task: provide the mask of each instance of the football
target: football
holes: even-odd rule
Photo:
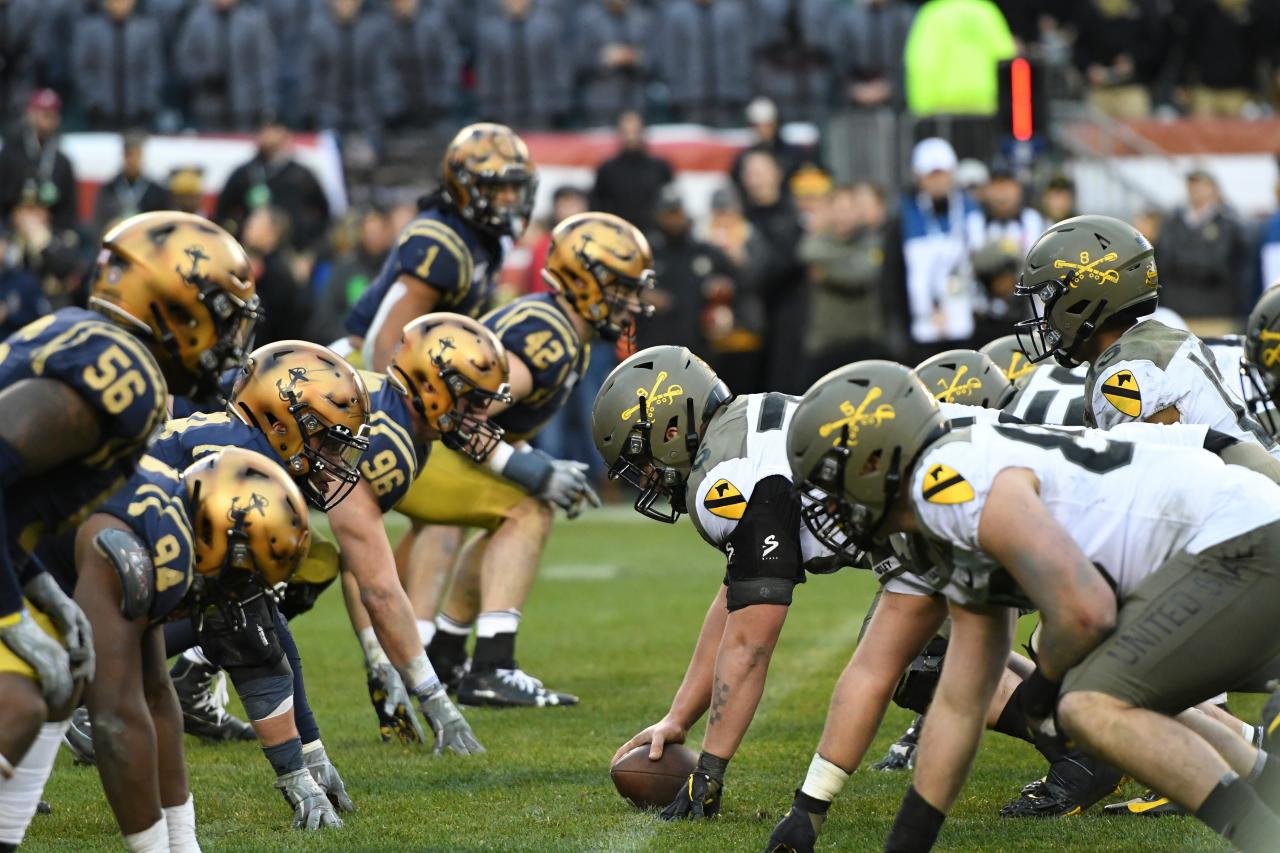
[[[653,761],[648,758],[649,745],[645,744],[631,750],[611,768],[610,775],[619,794],[638,808],[665,807],[674,799],[697,763],[697,753],[682,744],[667,744],[660,759]]]

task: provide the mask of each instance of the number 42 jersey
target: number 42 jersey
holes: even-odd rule
[[[911,498],[925,535],[948,552],[955,569],[931,569],[921,576],[932,588],[958,603],[1027,606],[1030,602],[1005,571],[979,546],[979,522],[994,479],[1007,468],[1029,469],[1038,480],[1040,497],[1048,511],[1106,576],[1121,600],[1168,558],[1181,550],[1192,554],[1280,519],[1280,490],[1268,478],[1239,466],[1228,466],[1209,451],[1162,442],[1163,433],[1177,428],[1157,425],[1134,425],[1152,432],[1153,440],[1115,441],[1094,430],[1076,434],[1041,427],[981,424],[954,432],[927,448],[911,477]],[[1193,431],[1185,431],[1189,440],[1204,439]]]

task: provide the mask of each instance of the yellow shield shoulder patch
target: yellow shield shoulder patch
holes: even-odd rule
[[[925,475],[922,488],[922,497],[928,502],[947,505],[963,503],[974,499],[975,495],[973,488],[957,471],[945,465],[935,464],[929,468]]]
[[[1140,417],[1142,408],[1140,389],[1135,377],[1130,370],[1120,370],[1105,380],[1101,389],[1104,398],[1115,408],[1123,414],[1129,417]]]
[[[722,478],[713,485],[704,497],[703,504],[706,509],[714,515],[731,520],[737,520],[741,519],[748,503],[738,488],[726,479]]]

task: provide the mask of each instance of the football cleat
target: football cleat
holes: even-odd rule
[[[463,678],[470,672],[471,660],[469,657],[459,663],[448,663],[442,660],[438,666],[433,659],[432,663],[439,679],[449,694],[456,695]]]
[[[897,771],[910,769],[914,767],[915,755],[918,744],[918,740],[923,722],[923,715],[918,715],[899,739],[889,747],[889,752],[882,759],[873,766],[873,770],[886,771]]]
[[[1148,791],[1142,796],[1118,803],[1110,804],[1104,807],[1104,813],[1108,815],[1137,816],[1143,816],[1152,817],[1174,815],[1184,815],[1188,813],[1181,807],[1154,791]]]
[[[181,655],[170,672],[183,714],[184,729],[186,733],[208,741],[217,742],[236,740],[250,741],[258,739],[251,725],[227,713],[225,707],[229,699],[227,691],[225,674],[211,664],[193,662]]]
[[[541,707],[570,706],[578,704],[579,699],[574,695],[547,690],[539,679],[533,677],[517,667],[509,669],[502,668],[484,672],[467,672],[460,681],[457,694],[459,704],[476,707]]]
[[[94,765],[96,762],[89,714],[85,706],[80,706],[73,711],[63,736],[63,741],[73,756],[74,763],[84,765]]]
[[[1110,766],[1077,752],[1072,752],[1052,764],[1046,777],[1024,786],[1019,797],[1001,808],[1000,813],[1002,817],[1054,817],[1080,814],[1101,800],[1115,792],[1124,781],[1122,774]]]

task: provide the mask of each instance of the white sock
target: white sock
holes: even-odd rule
[[[358,635],[367,663],[371,669],[383,664],[389,664],[389,660],[379,644],[374,628],[370,626],[360,630]]]
[[[190,662],[207,666],[212,666],[212,662],[203,654],[202,647],[197,645],[183,652],[182,657]]]
[[[170,847],[166,819],[163,811],[160,819],[148,829],[139,832],[124,836],[124,843],[131,853],[169,853]]]
[[[52,770],[62,736],[69,724],[64,721],[43,724],[35,740],[14,770],[12,778],[0,780],[0,842],[16,845],[20,844],[31,821],[34,816],[46,782]]]
[[[518,630],[521,614],[517,609],[481,613],[478,618],[476,626],[477,638],[491,638],[500,634],[515,634]]]
[[[803,793],[813,798],[827,802],[833,801],[851,775],[816,752],[812,760],[805,780],[801,789]]]
[[[462,636],[466,637],[470,635],[472,628],[472,624],[458,622],[442,613],[437,615],[434,621],[435,627],[437,631],[457,636]]]
[[[196,819],[193,796],[189,794],[186,802],[179,806],[173,807],[167,807],[163,809],[167,826],[170,853],[200,853],[200,848],[196,836]]]
[[[416,621],[420,643],[425,647],[429,645],[437,629],[434,621],[430,620],[418,619]]]

